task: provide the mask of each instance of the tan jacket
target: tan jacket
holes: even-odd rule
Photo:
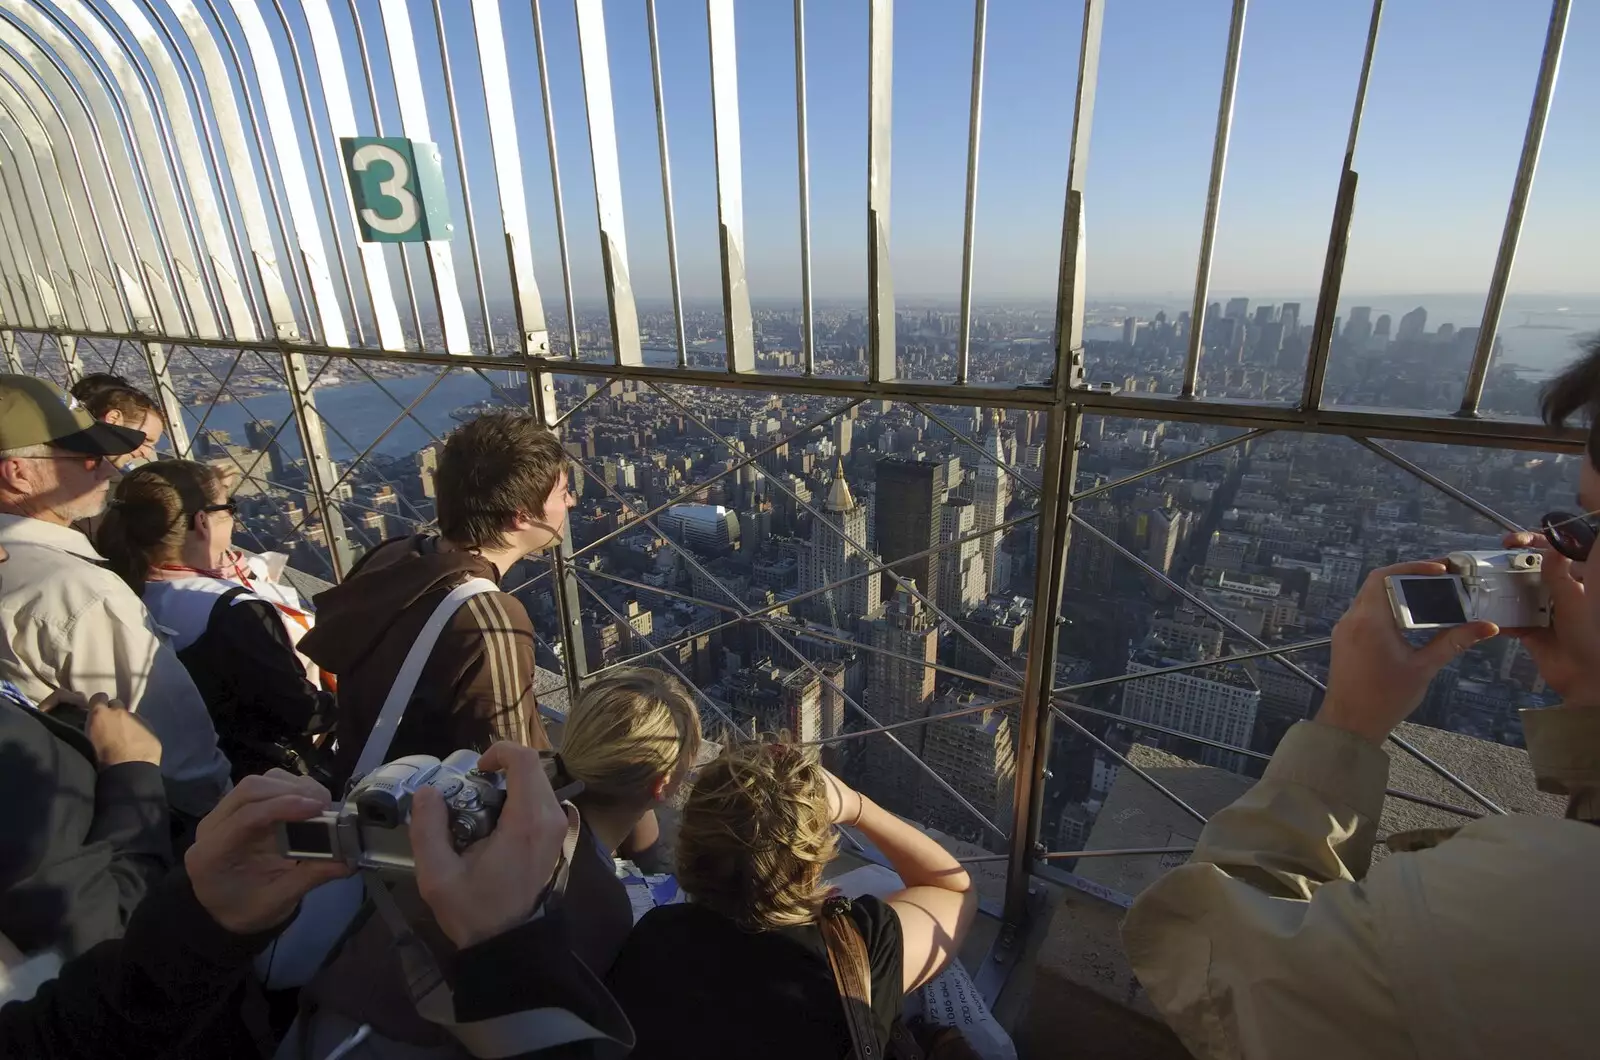
[[[1525,1060],[1600,1056],[1600,918],[1595,915],[1600,869],[1600,794],[1600,709],[1560,708],[1523,712],[1525,733],[1541,789],[1571,796],[1568,820],[1515,815],[1476,820],[1433,849],[1391,855],[1373,866],[1371,856],[1390,763],[1384,751],[1342,730],[1311,722],[1299,722],[1285,737],[1259,783],[1206,825],[1191,861],[1167,874],[1137,898],[1123,926],[1123,941],[1134,970],[1158,1009],[1197,1057],[1317,1059],[1346,1057],[1445,1060],[1504,1057]]]
[[[10,555],[0,567],[0,674],[36,704],[59,688],[88,696],[103,692],[121,700],[143,718],[162,743],[161,769],[172,808],[196,818],[204,816],[231,787],[229,762],[221,752],[207,706],[173,649],[162,640],[139,596],[108,568],[87,539],[78,531],[36,519],[0,513],[0,544]]]

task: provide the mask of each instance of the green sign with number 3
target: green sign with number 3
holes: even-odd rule
[[[439,151],[436,144],[397,137],[353,137],[340,139],[357,219],[363,242],[420,242],[450,238],[454,226],[450,223]]]

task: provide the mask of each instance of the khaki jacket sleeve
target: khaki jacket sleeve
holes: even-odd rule
[[[1361,880],[1366,874],[1386,786],[1389,756],[1345,730],[1303,721],[1287,733],[1259,783],[1236,802],[1210,818],[1189,863],[1168,873],[1137,898],[1123,926],[1123,939],[1132,967],[1158,1009],[1195,1056],[1223,1058],[1414,1057],[1382,962],[1377,912]]]

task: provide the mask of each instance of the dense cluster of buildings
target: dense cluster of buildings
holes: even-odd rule
[[[1033,629],[1043,415],[1011,410],[863,402],[827,419],[838,399],[684,387],[680,407],[645,385],[564,376],[557,384],[563,405],[594,397],[564,429],[580,502],[571,519],[581,606],[578,636],[590,671],[640,656],[691,681],[713,733],[785,731],[827,745],[828,762],[891,808],[962,838],[1003,849],[1015,772],[1016,699]],[[1074,528],[1068,553],[1055,703],[1104,744],[1057,724],[1046,791],[1047,837],[1057,849],[1079,849],[1120,769],[1115,755],[1140,742],[1238,773],[1259,769],[1259,760],[1230,748],[1268,753],[1289,725],[1316,710],[1328,659],[1325,648],[1225,664],[1218,657],[1325,637],[1370,569],[1392,561],[1496,544],[1495,526],[1343,437],[1274,435],[1203,453],[1232,434],[1217,426],[1085,417]],[[1334,399],[1393,404],[1443,396],[1422,376],[1471,352],[1472,329],[1428,328],[1422,308],[1395,321],[1357,308],[1340,324],[1327,384]],[[280,425],[253,421],[242,440],[203,431],[202,454],[241,466],[244,543],[280,549],[311,574],[329,570],[324,529],[306,502],[305,467],[279,443]],[[1201,385],[1211,396],[1297,397],[1311,310],[1295,303],[1253,307],[1237,298],[1206,314]],[[1464,654],[1433,686],[1417,720],[1496,742],[1518,743],[1517,708],[1546,699],[1525,651],[1509,640]],[[1567,502],[1572,474],[1558,459],[1507,451],[1400,446],[1407,457],[1498,510],[1528,519]],[[436,446],[403,461],[373,456],[345,472],[337,492],[353,551],[431,519],[437,488]],[[1176,391],[1189,335],[1187,313],[1100,325],[1087,354],[1090,379],[1140,391]],[[1051,365],[1050,312],[1015,307],[975,322],[971,372],[976,382],[1043,380]],[[954,367],[954,314],[902,311],[897,322],[903,373],[939,377]],[[566,665],[547,564],[530,560],[510,575],[539,632],[542,664]],[[865,315],[819,313],[818,363],[846,370],[861,363]],[[756,323],[767,370],[790,371],[798,341],[798,313],[760,310]],[[1491,379],[1505,404],[1524,401],[1527,388],[1501,373]],[[691,342],[709,342],[715,318],[689,320]],[[599,318],[580,329],[580,343],[604,344]],[[643,314],[646,336],[663,328],[659,315]]]

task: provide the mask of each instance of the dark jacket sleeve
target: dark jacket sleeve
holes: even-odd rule
[[[88,842],[104,842],[110,846],[109,882],[115,886],[124,923],[152,887],[170,870],[174,860],[164,784],[158,765],[130,761],[100,770],[95,789],[95,817],[88,836]]]
[[[567,918],[553,914],[528,923],[458,953],[454,965],[454,995],[457,1021],[462,1023],[482,1020],[534,1008],[561,1008],[610,1036],[517,1055],[542,1060],[608,1060],[626,1055],[634,1043],[633,1032],[619,1006],[602,984],[572,952]]]
[[[158,767],[145,763],[126,763],[96,772],[88,739],[52,718],[7,705],[0,706],[0,805],[6,806],[7,823],[0,833],[0,931],[25,953],[53,947],[72,957],[103,940],[120,936],[133,910],[172,863],[166,796]]]
[[[179,871],[162,883],[137,910],[123,939],[104,942],[65,964],[58,979],[43,985],[32,999],[0,1006],[0,1056],[44,1060],[157,1056],[171,1048],[207,1019],[236,989],[254,956],[274,933],[237,936],[220,927],[197,901],[186,875]]]
[[[267,601],[246,597],[224,601],[213,614],[208,631],[219,652],[235,700],[262,722],[273,720],[269,727],[287,738],[325,730],[334,718],[334,699],[310,682],[275,608]]]

